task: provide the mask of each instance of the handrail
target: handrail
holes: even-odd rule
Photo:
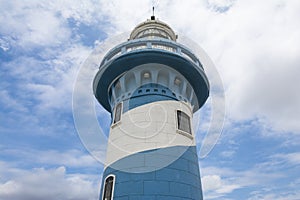
[[[178,43],[169,40],[161,39],[137,39],[135,40],[131,40],[123,43],[115,47],[108,52],[104,57],[100,65],[100,68],[106,63],[111,60],[116,58],[117,57],[125,54],[143,50],[157,50],[164,51],[182,56],[188,59],[198,66],[202,68],[203,70],[203,68],[198,59],[188,48]]]

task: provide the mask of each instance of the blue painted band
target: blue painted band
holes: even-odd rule
[[[197,155],[195,146],[185,147],[187,146],[176,146],[174,147],[163,148],[167,153],[172,152],[180,152],[181,149],[187,150],[176,160],[167,166],[157,170],[148,172],[139,173],[134,169],[144,163],[144,167],[146,168],[154,162],[147,163],[147,155],[155,150],[140,152],[121,159],[105,169],[103,176],[104,181],[107,175],[115,174],[114,200],[121,200],[125,199],[129,200],[134,199],[144,200],[153,199],[170,199],[181,200],[185,199],[194,200],[203,200],[201,185],[201,182]],[[125,168],[131,167],[132,171],[128,172],[122,171],[119,168],[123,166]],[[163,153],[157,155],[159,159],[158,161],[162,163],[162,157]],[[101,189],[100,200],[102,196],[102,191]],[[102,182],[102,189],[103,187],[103,180]]]
[[[140,106],[150,103],[158,101],[173,100],[178,101],[175,94],[170,90],[168,88],[158,84],[149,83],[151,84],[146,84],[134,91],[134,93],[129,97],[123,100],[123,113]]]

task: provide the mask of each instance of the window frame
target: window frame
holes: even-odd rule
[[[113,177],[113,181],[111,190],[111,194],[110,199],[107,200],[113,200],[114,194],[114,189],[115,185],[116,177],[114,174],[110,174],[108,175],[107,175],[103,183],[104,183],[102,194],[102,200],[105,200],[105,196],[104,196],[105,194],[106,182],[108,178]]]
[[[181,134],[190,138],[191,139],[193,139],[193,133],[192,129],[191,118],[188,114],[181,110],[175,110],[176,116],[176,128],[177,132]],[[182,114],[186,115],[187,118],[188,116],[189,130],[191,132],[188,132],[179,128],[179,118],[178,114],[179,112],[184,113]]]
[[[117,103],[114,109],[113,114],[113,118],[112,123],[113,121],[112,126],[113,126],[120,123],[122,118],[123,106],[123,102],[118,102],[120,103]],[[119,119],[117,122],[116,120],[115,122],[117,109],[120,104],[120,114]]]

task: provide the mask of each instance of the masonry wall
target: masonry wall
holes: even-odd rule
[[[160,200],[201,200],[203,199],[202,195],[201,182],[199,170],[198,159],[195,146],[191,146],[187,147],[183,146],[175,146],[161,149],[160,152],[157,156],[159,160],[163,161],[163,156],[170,156],[170,152],[174,156],[179,152],[184,152],[179,158],[169,165],[157,170],[148,172],[134,173],[133,171],[139,171],[135,169],[136,163],[144,163],[144,168],[153,165],[153,158],[149,157],[149,152],[152,152],[156,150],[142,152],[123,158],[105,169],[103,176],[103,179],[110,175],[115,175],[115,181],[113,199],[116,200]],[[102,190],[99,198],[102,199]],[[132,172],[130,169],[132,166]]]

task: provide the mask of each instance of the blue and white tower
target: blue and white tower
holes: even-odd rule
[[[127,41],[115,47],[108,52],[101,63],[93,84],[93,88],[95,96],[101,105],[110,113],[112,118],[107,149],[105,167],[103,175],[102,188],[100,192],[100,200],[167,199],[177,200],[182,199],[199,200],[203,199],[197,152],[196,151],[195,133],[192,127],[192,121],[193,113],[200,109],[209,96],[209,84],[200,61],[188,48],[176,42],[177,36],[169,26],[152,16],[151,19],[140,24],[131,32],[130,37]]]

